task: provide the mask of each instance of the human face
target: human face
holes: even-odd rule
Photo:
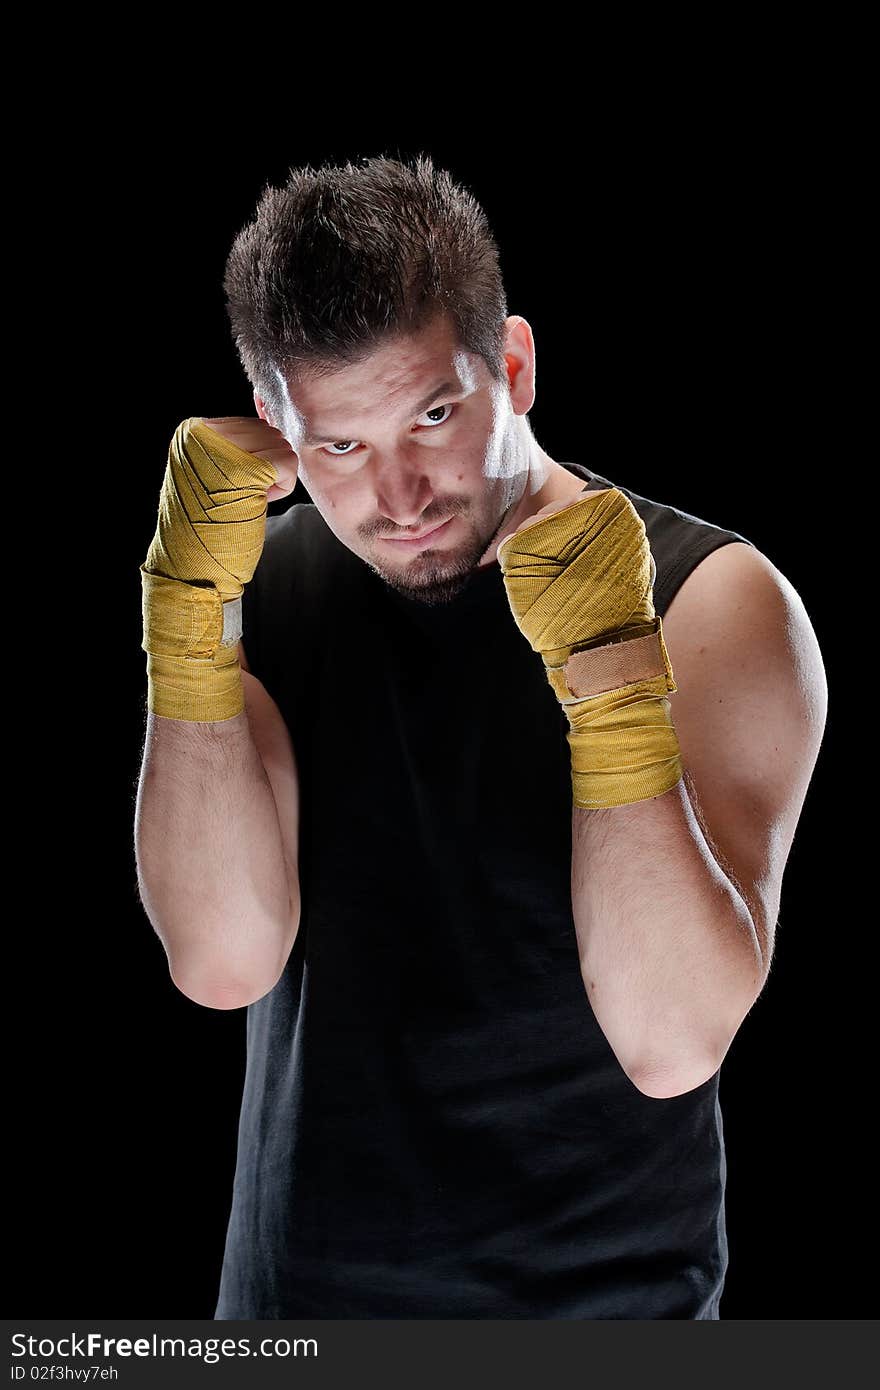
[[[520,416],[530,407],[531,334],[523,319],[507,319],[508,381],[495,382],[481,356],[459,349],[450,321],[441,317],[418,334],[388,340],[368,358],[322,378],[284,382],[287,406],[281,431],[298,457],[298,470],[309,495],[333,533],[388,585],[410,598],[432,605],[447,602],[466,587],[474,570],[494,558],[494,543],[523,493],[529,478],[529,447]],[[438,529],[421,539],[406,539]]]

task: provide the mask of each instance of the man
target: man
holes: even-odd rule
[[[140,893],[180,989],[208,1007],[247,1007],[247,1059],[235,1183],[215,1318],[482,1317],[717,1319],[727,1262],[719,1066],[769,972],[783,871],[821,740],[826,698],[823,665],[811,624],[793,587],[745,537],[623,488],[580,463],[557,463],[539,446],[526,420],[534,399],[535,347],[528,322],[508,313],[491,233],[476,201],[421,155],[412,166],[379,158],[359,167],[293,171],[285,189],[269,189],[230,252],[225,282],[235,342],[253,387],[257,418],[188,418],[173,437],[155,538],[142,569],[149,714],[136,824]],[[266,520],[266,503],[291,492],[299,475],[312,501]]]

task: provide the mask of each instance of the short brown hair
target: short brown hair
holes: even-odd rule
[[[417,332],[440,314],[450,315],[460,347],[481,355],[495,380],[505,380],[504,324],[508,311],[496,244],[484,211],[473,195],[421,151],[412,162],[380,155],[355,164],[292,167],[283,189],[265,184],[253,218],[236,236],[226,263],[223,284],[234,341],[246,375],[277,420],[283,418],[284,391],[278,379],[325,375],[364,358],[390,337]]]

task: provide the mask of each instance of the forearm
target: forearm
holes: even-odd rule
[[[700,1084],[716,1071],[738,1027],[759,992],[762,970],[761,952],[751,915],[737,890],[720,869],[705,840],[683,780],[668,792],[646,800],[601,810],[572,807],[572,905],[582,974],[595,1017],[629,1077],[656,1081],[658,1095],[674,1094]]]
[[[149,712],[135,818],[135,848],[139,889],[145,910],[164,947],[174,983],[188,996],[213,1008],[240,1007],[267,992],[279,977],[297,930],[277,810],[272,789],[251,733],[246,710],[227,720],[201,722],[164,718]]]

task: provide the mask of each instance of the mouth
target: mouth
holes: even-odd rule
[[[423,546],[429,541],[441,538],[454,519],[450,518],[443,523],[426,531],[415,537],[389,537],[381,538],[390,543],[406,547],[416,547]]]

